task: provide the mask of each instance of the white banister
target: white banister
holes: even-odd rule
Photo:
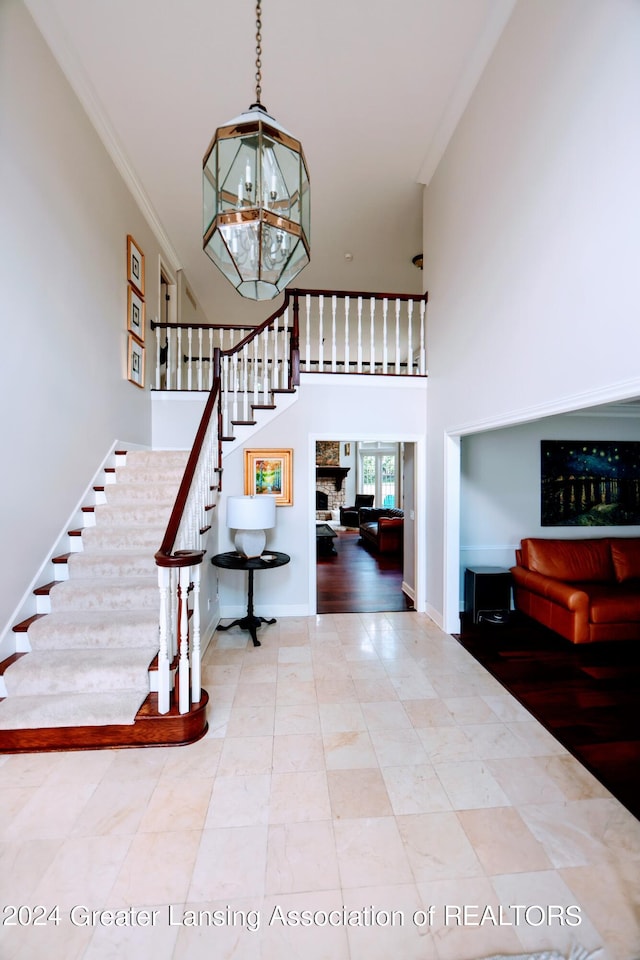
[[[345,343],[344,350],[344,372],[349,373],[350,359],[349,324],[349,312],[350,300],[349,296],[345,296],[344,301],[344,318],[345,328],[344,339]]]
[[[318,354],[319,358],[318,365],[318,372],[324,372],[324,332],[323,328],[324,322],[324,297],[321,293],[319,297],[319,315],[318,338]]]
[[[400,372],[401,368],[400,343],[400,312],[401,302],[399,298],[396,298],[395,303],[395,348],[394,371],[397,376]]]
[[[362,314],[363,300],[360,295],[357,299],[357,372],[362,374],[363,356],[362,333]]]
[[[383,357],[382,370],[383,374],[387,374],[388,370],[388,328],[387,324],[388,314],[388,298],[383,298],[383,332],[382,336],[383,342]]]
[[[337,298],[334,294],[331,301],[332,319],[332,335],[331,358],[331,368],[332,372],[337,372],[337,335],[336,322],[337,302]]]
[[[311,370],[311,295],[307,294],[305,297],[306,311],[306,338],[305,361],[305,370],[309,373]]]

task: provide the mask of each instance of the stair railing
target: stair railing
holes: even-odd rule
[[[212,359],[213,381],[161,546],[155,555],[160,598],[158,672],[158,713],[165,714],[171,709],[171,672],[177,656],[178,660],[176,681],[178,709],[181,714],[187,713],[191,705],[199,703],[202,695],[201,678],[200,571],[205,552],[204,541],[210,526],[209,515],[214,506],[221,483],[220,349],[215,347]],[[191,615],[188,606],[189,594],[192,594]]]
[[[270,388],[283,388],[289,377],[290,338],[295,327],[299,337],[298,372],[368,374],[399,376],[426,376],[426,316],[427,294],[419,295],[292,289],[286,291],[282,305],[262,326],[151,324],[156,336],[154,390],[210,390],[213,380],[213,353],[217,345],[223,357],[223,381],[226,390],[236,394],[229,413],[229,421],[247,419],[250,405],[269,404]],[[255,340],[256,330],[261,330],[261,339]]]

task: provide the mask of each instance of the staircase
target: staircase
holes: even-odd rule
[[[117,458],[125,463],[108,476],[111,481],[96,490],[97,505],[85,509],[85,528],[68,532],[72,552],[53,559],[61,578],[36,590],[38,613],[13,628],[26,636],[31,652],[15,655],[1,665],[8,696],[0,702],[0,752],[172,744],[191,742],[206,734],[206,695],[188,714],[180,715],[174,707],[160,717],[152,675],[158,650],[158,579],[154,553],[163,536],[189,454],[185,452],[136,451]]]

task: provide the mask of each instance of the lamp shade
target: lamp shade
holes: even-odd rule
[[[235,529],[253,530],[273,528],[276,523],[276,497],[271,495],[259,495],[257,496],[244,496],[228,497],[227,502],[227,527]]]
[[[276,497],[272,495],[259,495],[257,496],[247,496],[229,497],[227,501],[227,526],[236,530],[234,541],[237,552],[242,556],[248,558],[261,557],[266,541],[265,529],[274,527],[276,520]]]

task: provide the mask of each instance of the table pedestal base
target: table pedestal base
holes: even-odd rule
[[[217,630],[225,631],[236,625],[243,629],[248,630],[251,636],[254,646],[261,646],[260,642],[257,638],[256,632],[261,623],[272,624],[276,622],[275,618],[268,619],[263,617],[259,617],[252,614],[247,614],[244,618],[237,619],[226,625],[218,625]]]

